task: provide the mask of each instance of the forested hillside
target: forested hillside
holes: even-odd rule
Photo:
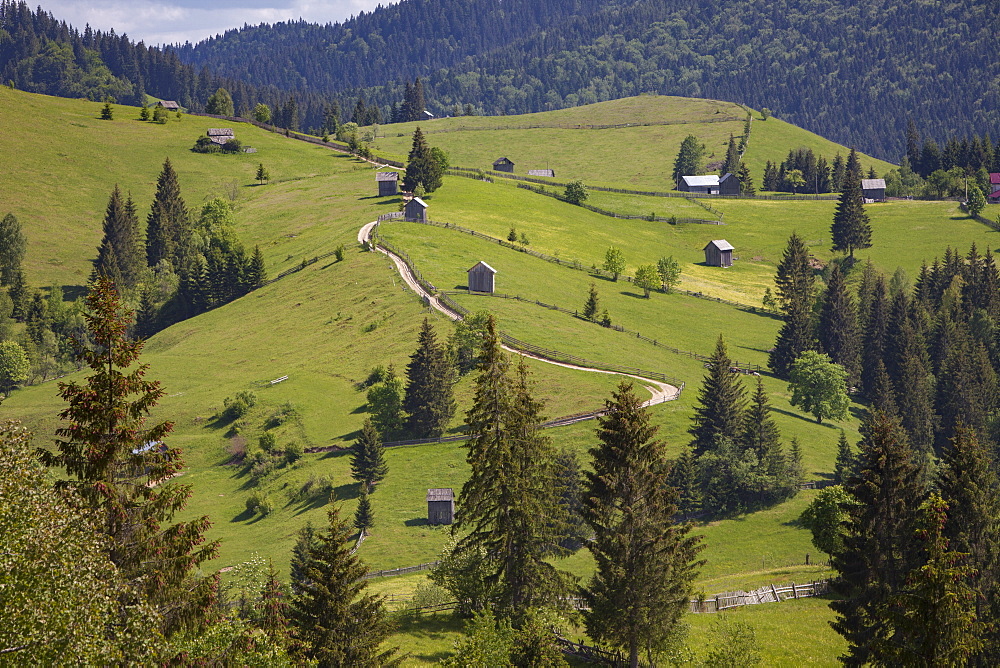
[[[260,85],[304,87],[325,93],[363,87],[365,96],[386,108],[402,99],[402,82],[424,76],[429,109],[439,114],[451,113],[455,105],[472,104],[485,114],[525,113],[651,92],[729,100],[772,109],[779,117],[837,141],[895,161],[901,156],[906,119],[913,117],[922,133],[943,140],[946,136],[988,132],[1000,123],[1000,61],[996,57],[998,19],[987,3],[965,0],[948,4],[886,0],[864,3],[739,0],[629,0],[601,5],[585,0],[561,0],[547,3],[427,0],[380,8],[341,24],[320,26],[297,22],[246,28],[177,51],[184,61]]]

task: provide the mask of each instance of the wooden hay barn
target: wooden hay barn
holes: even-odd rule
[[[378,196],[393,196],[398,194],[398,189],[397,187],[399,176],[398,172],[392,171],[376,172],[376,179],[378,186]]]
[[[885,191],[886,185],[884,179],[862,179],[862,184],[863,198],[865,203],[882,202],[886,201]]]
[[[723,195],[740,195],[740,183],[738,177],[728,172],[719,178],[719,190],[718,194]]]
[[[701,194],[718,195],[720,191],[720,179],[718,175],[687,175],[681,177],[678,183],[677,189],[683,192],[687,192]]]
[[[426,211],[428,206],[420,197],[414,197],[404,206],[404,220],[411,222],[427,222],[427,215]]]
[[[501,157],[493,163],[493,170],[501,172],[514,173],[514,164],[509,158],[505,157]]]
[[[442,524],[449,525],[453,523],[454,517],[454,494],[452,488],[435,488],[433,489],[428,489],[426,497],[428,510],[428,523],[432,525],[437,525]]]
[[[725,240],[712,240],[704,248],[706,264],[710,266],[727,267],[732,266],[733,262],[732,254],[734,247]]]
[[[180,109],[179,105],[176,101],[168,100],[162,100],[157,102],[156,106],[161,107],[167,110],[172,111],[179,111]]]
[[[468,270],[468,290],[478,292],[493,293],[495,287],[494,282],[494,278],[497,271],[483,261],[480,261]]]

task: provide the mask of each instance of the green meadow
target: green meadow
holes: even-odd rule
[[[191,486],[193,495],[181,518],[208,514],[214,522],[208,537],[222,542],[215,571],[260,553],[285,573],[296,532],[308,522],[321,526],[331,499],[352,515],[357,496],[345,450],[310,454],[255,483],[234,456],[270,430],[282,445],[349,447],[366,417],[365,393],[357,388],[375,365],[392,365],[402,374],[425,316],[443,339],[453,326],[406,289],[388,258],[357,246],[357,230],[380,214],[398,209],[399,198],[377,198],[372,165],[335,151],[229,122],[256,154],[202,155],[189,151],[196,138],[222,121],[185,115],[164,125],[139,122],[137,108],[115,106],[115,121],[101,121],[99,103],[46,97],[0,88],[5,122],[18,131],[0,134],[0,149],[17,167],[0,172],[0,212],[17,214],[29,239],[26,271],[33,287],[66,286],[69,296],[82,294],[98,244],[107,197],[116,183],[131,194],[144,221],[164,157],[173,161],[189,210],[218,195],[234,200],[239,235],[247,246],[261,245],[271,276],[345,245],[345,260],[323,259],[245,297],[164,330],[147,341],[143,359],[167,392],[151,418],[175,422],[171,443],[182,447],[189,468],[177,481]],[[462,290],[468,267],[483,259],[497,269],[497,290],[530,302],[463,294],[453,298],[471,311],[491,310],[505,332],[526,342],[600,362],[666,373],[686,386],[679,399],[649,409],[671,454],[684,445],[705,368],[696,358],[670,349],[708,355],[721,333],[734,360],[764,366],[781,321],[756,309],[791,231],[798,231],[821,264],[831,260],[829,226],[835,201],[711,200],[726,225],[677,225],[611,218],[503,183],[447,176],[443,188],[427,197],[430,217],[505,239],[512,226],[537,250],[583,268],[562,266],[450,229],[391,220],[380,230],[440,290]],[[682,138],[696,133],[720,160],[729,135],[742,133],[744,111],[736,105],[707,100],[646,96],[521,117],[439,119],[423,125],[431,144],[446,148],[454,164],[482,168],[506,154],[521,168],[550,166],[560,179],[661,190]],[[829,573],[797,518],[816,492],[807,491],[765,511],[695,525],[707,545],[696,589],[709,594],[777,582],[818,580]],[[426,525],[426,488],[462,486],[468,471],[460,442],[388,449],[389,475],[373,496],[376,527],[358,553],[373,570],[433,561],[448,538],[448,529]],[[889,273],[902,266],[911,278],[946,246],[998,246],[997,233],[961,214],[955,203],[908,201],[869,206],[875,244],[857,255]],[[741,610],[731,616],[754,623],[767,665],[831,664],[842,646],[827,624],[833,614],[817,599]],[[831,475],[840,428],[856,442],[859,405],[845,421],[820,424],[791,405],[787,385],[765,373],[761,376],[784,440],[799,439],[809,480]],[[548,418],[595,410],[623,378],[528,361]],[[616,282],[590,274],[611,244],[623,248],[630,276],[638,266],[672,255],[682,264],[682,288],[739,302],[745,308],[679,293],[653,292],[649,298],[625,279]],[[755,118],[746,159],[756,176],[766,160],[782,160],[791,148],[808,147],[826,156],[846,149],[776,119]],[[0,417],[20,419],[34,431],[37,445],[50,445],[61,407],[55,381],[19,389],[0,406]],[[415,666],[445,657],[462,627],[448,616],[403,620],[397,639]],[[691,200],[591,192],[591,204],[623,213],[712,217]],[[657,344],[531,302],[581,310],[592,283],[614,324],[655,340]],[[585,455],[597,442],[592,421],[546,431],[555,446]],[[739,260],[728,270],[704,266],[702,247],[717,237],[733,242]],[[218,420],[226,398],[246,389],[256,393],[257,405],[235,424]],[[413,124],[380,127],[379,150],[406,156]],[[426,575],[373,580],[376,590],[405,597]],[[714,615],[689,616],[691,645],[699,651],[710,639]],[[458,411],[448,432],[459,432],[473,392],[471,375],[456,384]],[[591,574],[594,561],[583,550],[559,564],[583,580]],[[311,477],[328,479],[333,494],[297,500],[296,493]],[[254,493],[268,495],[275,509],[267,518],[246,513],[246,500]],[[556,128],[508,129],[527,126],[663,123],[604,130]],[[274,177],[264,186],[253,179],[258,162]]]

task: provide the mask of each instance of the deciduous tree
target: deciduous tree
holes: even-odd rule
[[[620,274],[624,273],[625,267],[625,262],[624,255],[620,248],[611,245],[606,252],[603,267],[604,270],[612,273],[615,281],[617,281]]]
[[[636,270],[633,282],[636,286],[643,289],[645,298],[649,298],[651,290],[656,289],[661,283],[659,275],[655,266],[651,264],[646,265],[640,265]]]
[[[660,280],[662,289],[669,294],[680,281],[681,271],[679,263],[672,256],[660,258],[656,267]]]
[[[789,377],[789,389],[792,393],[791,404],[799,407],[815,416],[819,424],[825,418],[844,419],[850,402],[846,392],[846,382],[847,374],[843,367],[831,361],[827,355],[813,351],[805,351],[793,364]]]

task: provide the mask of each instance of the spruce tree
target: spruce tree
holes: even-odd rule
[[[741,163],[739,170],[738,177],[740,184],[740,194],[746,196],[755,196],[756,191],[749,168],[746,163]]]
[[[934,429],[935,419],[933,402],[934,398],[933,390],[934,380],[923,339],[909,320],[897,336],[903,340],[900,353],[901,358],[898,364],[899,376],[895,389],[896,401],[903,426],[913,448],[924,456],[930,455],[934,441]]]
[[[412,355],[406,371],[407,383],[403,406],[408,415],[406,427],[417,438],[438,437],[445,431],[455,412],[455,402],[453,396],[454,370],[445,347],[438,342],[429,320],[425,317],[418,338],[418,347]]]
[[[8,293],[12,304],[11,317],[19,321],[23,321],[25,317],[29,304],[30,296],[30,291],[24,271],[19,268],[15,271],[8,289]]]
[[[860,363],[861,335],[858,325],[854,304],[846,287],[844,276],[838,264],[831,271],[817,327],[817,338],[820,351],[829,355],[832,361],[843,366],[848,375],[848,386],[853,387],[860,383]]]
[[[675,490],[662,484],[668,468],[664,455],[664,443],[655,439],[656,428],[650,425],[648,414],[630,383],[622,382],[606,403],[607,413],[599,419],[598,437],[600,444],[590,450],[593,460],[593,472],[588,472],[585,496],[585,516],[596,537],[589,547],[596,560],[596,570],[583,595],[590,607],[583,613],[588,634],[595,641],[626,651],[632,668],[638,666],[639,652],[653,653],[664,648],[676,630],[687,608],[697,570],[706,562],[697,560],[700,538],[688,536],[692,526],[673,523],[677,511]]]
[[[291,591],[293,596],[302,592],[301,584],[307,582],[309,578],[308,572],[311,567],[311,555],[318,545],[317,533],[310,521],[297,532],[296,542],[292,549],[289,576]]]
[[[700,485],[698,465],[697,459],[690,447],[682,447],[682,452],[672,465],[666,483],[678,491],[678,510],[681,515],[689,517],[698,514],[702,507],[702,491]]]
[[[775,281],[780,305],[784,320],[774,347],[769,356],[769,366],[779,377],[786,378],[794,362],[802,352],[813,348],[812,329],[813,287],[814,279],[808,256],[808,251],[803,240],[794,232],[788,240],[782,259],[778,264]]]
[[[255,245],[254,250],[249,262],[246,272],[246,283],[249,290],[253,290],[263,286],[267,279],[266,265],[261,251],[259,245]]]
[[[191,250],[191,224],[187,208],[181,196],[178,178],[168,157],[157,180],[157,189],[147,222],[146,254],[148,266],[155,267],[163,260],[167,260],[177,273],[182,269]]]
[[[867,298],[868,310],[863,324],[862,359],[862,382],[865,394],[871,399],[875,388],[875,374],[879,363],[884,364],[884,356],[887,339],[889,335],[888,324],[888,296],[884,277],[879,273],[874,279],[870,294]]]
[[[135,206],[130,196],[124,202],[120,190],[116,184],[109,200],[103,225],[103,236],[94,265],[94,273],[114,278],[121,289],[131,289],[136,285],[145,266],[145,258],[141,248],[141,240]]]
[[[771,408],[769,398],[763,386],[762,380],[758,377],[755,389],[743,419],[743,427],[740,440],[743,446],[753,451],[761,462],[767,461],[775,449],[780,449],[780,432],[771,414]]]
[[[834,251],[846,251],[853,263],[855,249],[871,248],[871,228],[868,216],[865,211],[861,183],[861,167],[855,150],[852,149],[848,158],[841,188],[841,193],[831,227],[831,233]]]
[[[364,423],[361,434],[355,443],[352,450],[351,465],[352,477],[363,485],[363,492],[373,492],[377,483],[383,480],[388,472],[388,466],[385,460],[382,440],[370,417]]]
[[[354,527],[363,535],[367,535],[370,529],[374,527],[374,515],[369,494],[363,487],[359,497],[358,505],[355,512]]]
[[[489,555],[487,563],[477,565],[487,573],[487,583],[498,588],[497,615],[520,620],[529,608],[552,605],[567,587],[566,576],[548,562],[559,539],[559,527],[564,523],[563,510],[556,495],[553,466],[554,454],[548,439],[539,433],[541,405],[531,396],[526,367],[520,364],[516,378],[510,376],[509,361],[501,348],[494,320],[490,315],[486,323],[473,404],[465,416],[469,432],[474,435],[466,444],[470,475],[462,489],[455,528],[465,533],[453,552],[460,557],[480,560],[481,555]]]
[[[411,150],[408,157],[407,164],[403,180],[403,189],[411,192],[415,190],[417,186],[421,185],[426,193],[431,193],[441,186],[443,174],[439,163],[433,156],[421,130],[418,126],[414,132]]]
[[[22,231],[20,223],[14,214],[8,212],[0,221],[0,285],[7,286],[13,285],[21,268],[22,263],[27,247],[27,240]]]
[[[580,548],[588,536],[582,512],[583,508],[583,474],[576,452],[564,448],[556,456],[554,465],[556,490],[559,502],[562,506],[564,522],[558,544],[561,548],[574,551]]]
[[[172,522],[176,512],[183,507],[191,494],[190,487],[167,481],[183,468],[180,451],[162,443],[174,425],[168,421],[147,427],[146,416],[165,393],[158,381],[145,380],[148,364],[136,364],[144,343],[126,338],[132,314],[122,307],[118,294],[107,279],[98,276],[87,297],[86,321],[93,348],[78,348],[79,359],[94,372],[81,382],[59,383],[59,394],[69,405],[59,415],[67,424],[57,430],[56,449],[38,451],[46,465],[64,469],[70,478],[60,481],[59,487],[75,489],[85,505],[97,515],[108,542],[108,556],[130,586],[120,594],[122,607],[136,604],[127,591],[138,590],[144,600],[162,614],[162,631],[168,636],[181,629],[199,626],[214,598],[215,578],[196,578],[196,568],[216,554],[218,542],[205,542],[204,535],[210,524],[206,516],[187,522]]]
[[[982,635],[984,646],[975,658],[974,665],[997,665],[1000,660],[1000,484],[990,453],[974,432],[960,425],[943,454],[938,483],[941,495],[949,508],[944,534],[950,541],[949,548],[956,552],[968,555],[968,565],[973,569],[971,583],[976,595],[973,606],[978,620],[985,623]]]
[[[587,300],[584,306],[583,313],[583,317],[592,321],[596,320],[599,310],[599,299],[597,289],[595,284],[591,283]]]
[[[319,665],[339,668],[396,666],[402,660],[395,656],[397,648],[383,650],[382,646],[392,632],[392,625],[381,597],[366,593],[367,581],[363,579],[367,569],[357,557],[351,554],[350,531],[346,522],[340,519],[338,508],[332,505],[328,513],[329,525],[327,530],[316,535],[315,542],[310,545],[302,580],[294,581],[290,612],[295,636],[302,645],[304,658],[314,661]]]
[[[735,438],[744,426],[745,398],[745,391],[738,375],[731,372],[731,362],[723,339],[720,334],[713,354],[706,364],[709,369],[700,388],[692,426],[689,431],[693,438],[691,445],[696,456],[715,448],[718,438]]]
[[[732,173],[735,177],[740,170],[740,155],[734,137],[730,134],[725,161],[721,170],[721,174]]]
[[[907,574],[911,572],[919,553],[916,537],[916,512],[924,496],[921,473],[898,420],[877,410],[866,418],[857,465],[857,473],[849,478],[845,488],[853,502],[844,507],[847,517],[843,551],[832,556],[832,564],[838,575],[831,581],[831,588],[842,597],[829,603],[838,617],[830,624],[848,643],[847,653],[840,658],[846,665],[881,664],[888,658],[871,648],[880,646],[894,633],[892,605],[905,586]]]
[[[983,344],[973,339],[964,325],[957,325],[954,343],[950,345],[937,377],[935,408],[940,419],[938,427],[936,447],[941,452],[960,424],[980,433],[986,433],[989,417],[997,406],[997,396],[998,380]]]
[[[704,146],[700,140],[693,135],[688,135],[682,142],[676,159],[673,167],[672,176],[673,183],[677,184],[683,176],[698,175],[701,169],[702,158],[704,153]]]
[[[846,437],[845,431],[841,430],[839,439],[834,472],[834,482],[839,485],[845,485],[854,472],[856,463],[856,459],[853,450]]]

